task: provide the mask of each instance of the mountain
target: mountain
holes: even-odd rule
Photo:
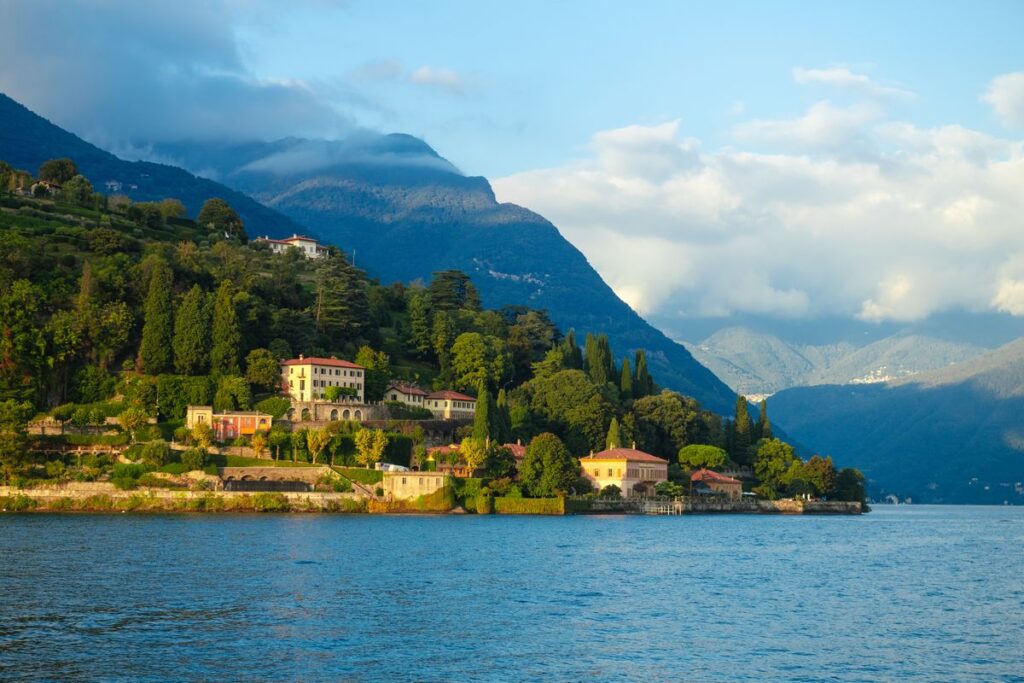
[[[1024,337],[997,349],[952,366],[884,383],[864,385],[799,387],[780,392],[769,401],[772,418],[782,423],[793,438],[834,456],[841,464],[860,468],[868,478],[871,493],[878,498],[890,493],[922,502],[949,503],[1024,503]]]
[[[112,194],[124,194],[136,201],[150,201],[173,197],[183,201],[190,216],[195,216],[206,199],[219,196],[230,203],[242,217],[250,234],[268,232],[280,236],[300,231],[300,226],[291,219],[260,204],[244,194],[207,179],[195,176],[181,168],[143,161],[130,162],[121,159],[56,126],[0,92],[0,158],[14,167],[34,173],[44,161],[54,158],[67,157],[73,159],[82,174],[89,178],[97,190]]]
[[[546,219],[518,205],[498,203],[486,178],[465,176],[422,141],[407,135],[365,135],[335,142],[291,138],[269,143],[224,144],[182,143],[154,147],[155,154],[198,172],[206,173],[296,220],[352,255],[358,265],[385,281],[427,280],[433,271],[454,268],[470,273],[487,307],[521,304],[548,310],[553,320],[564,329],[607,332],[614,349],[621,357],[640,347],[647,350],[651,370],[661,384],[697,398],[706,408],[731,414],[736,395],[680,345],[647,323],[614,294],[583,256]]]
[[[756,332],[747,328],[735,327],[720,330],[698,344],[686,344],[695,357],[735,390],[746,395],[769,395],[790,387],[826,384],[858,384],[880,382],[942,368],[967,360],[985,352],[984,347],[915,334],[898,333],[859,347],[847,340],[831,344],[806,345],[787,342],[774,335]]]

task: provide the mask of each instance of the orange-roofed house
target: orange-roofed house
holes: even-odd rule
[[[582,475],[588,479],[597,491],[611,485],[617,486],[621,491],[623,496],[646,495],[653,495],[657,484],[668,480],[668,461],[648,453],[632,448],[615,448],[599,452],[580,459]]]
[[[282,362],[282,384],[285,391],[293,400],[303,402],[325,400],[327,388],[333,386],[346,388],[353,402],[364,403],[364,391],[365,371],[363,367],[351,362],[334,358],[305,357],[301,355],[297,358]]]
[[[385,394],[385,401],[402,403],[409,406],[423,408],[425,400],[429,393],[414,385],[396,382],[392,382],[387,387]]]
[[[742,496],[742,483],[737,479],[706,469],[701,469],[694,472],[691,476],[691,492],[695,495],[718,495],[725,496],[733,500],[739,500]]]
[[[425,400],[424,406],[432,412],[438,419],[472,419],[475,414],[475,398],[455,391],[445,390],[434,392],[428,395]]]

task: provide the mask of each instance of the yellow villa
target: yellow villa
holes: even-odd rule
[[[475,398],[455,391],[445,390],[431,393],[425,398],[425,405],[438,419],[472,419],[475,414]]]
[[[648,453],[632,448],[615,448],[595,453],[580,459],[582,474],[589,480],[596,490],[600,490],[609,485],[617,486],[621,491],[623,496],[646,495],[654,495],[656,484],[667,481],[668,461]]]
[[[335,386],[355,390],[351,400],[358,403],[364,403],[364,391],[365,371],[363,367],[351,362],[334,358],[305,357],[301,355],[297,358],[285,361],[282,365],[282,381],[285,392],[294,400],[303,402],[310,401],[325,400],[328,387]]]

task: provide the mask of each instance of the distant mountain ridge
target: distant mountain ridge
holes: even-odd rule
[[[860,347],[848,342],[824,345],[802,345],[789,343],[773,335],[760,333],[744,328],[722,329],[698,344],[685,344],[693,355],[736,391],[748,395],[769,395],[791,387],[827,384],[873,383],[894,380],[945,367],[976,357],[986,351],[983,347],[913,334],[896,334]]]
[[[780,392],[769,400],[771,416],[785,425],[790,436],[836,457],[840,463],[860,468],[869,479],[870,489],[876,497],[890,493],[924,502],[963,503],[1024,503],[1024,337],[1011,343],[958,364],[885,383],[864,385],[797,387]]]
[[[206,198],[217,197],[225,199],[238,211],[251,234],[268,232],[280,237],[300,230],[300,226],[291,219],[263,205],[242,193],[208,179],[195,176],[180,168],[146,161],[129,162],[121,159],[56,126],[0,92],[0,158],[14,167],[35,173],[44,161],[54,158],[71,157],[83,175],[89,178],[96,190],[110,194],[124,194],[136,201],[152,201],[172,197],[183,201],[190,216],[195,217]]]
[[[695,397],[710,409],[731,414],[736,395],[685,349],[648,324],[615,295],[579,251],[547,220],[522,206],[498,203],[486,178],[464,176],[424,142],[407,135],[362,136],[342,142],[290,139],[268,143],[225,144],[185,143],[155,146],[155,153],[193,169],[201,169],[319,233],[326,240],[353,254],[357,264],[383,280],[426,281],[434,271],[455,267],[471,274],[487,307],[521,304],[547,309],[560,328],[607,333],[620,359],[635,348],[646,348],[652,373],[662,385]]]

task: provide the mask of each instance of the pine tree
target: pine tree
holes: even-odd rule
[[[210,339],[210,321],[207,297],[199,285],[195,285],[184,297],[176,312],[173,345],[175,369],[177,373],[185,375],[201,375],[206,373],[209,367]]]
[[[424,292],[417,292],[410,298],[408,306],[410,335],[408,344],[420,356],[427,356],[432,349],[431,338],[431,329],[428,298]]]
[[[491,411],[491,394],[485,387],[477,397],[474,419],[474,424],[472,433],[472,437],[482,443],[488,442],[492,438]]]
[[[620,396],[623,401],[631,399],[633,392],[633,380],[629,358],[624,358],[620,375]]]
[[[570,329],[562,343],[566,369],[583,369],[583,363],[582,354],[577,342],[574,329]]]
[[[635,354],[635,371],[633,385],[633,394],[634,398],[639,398],[653,394],[655,390],[654,383],[648,370],[645,351],[642,349],[638,349]]]
[[[240,375],[240,360],[242,348],[242,341],[233,296],[233,284],[228,280],[224,280],[219,287],[214,305],[213,318],[212,345],[210,354],[211,372],[218,375]]]
[[[140,351],[143,372],[153,375],[170,372],[173,364],[172,351],[173,333],[171,288],[173,283],[173,273],[166,263],[160,261],[155,265],[150,277],[149,287],[144,310],[144,323]]]
[[[610,423],[606,439],[606,448],[609,449],[622,448],[622,442],[619,424],[617,418],[613,416]]]
[[[366,279],[363,272],[353,267],[344,256],[339,254],[326,259],[317,267],[315,286],[315,300],[312,311],[317,330],[334,344],[357,337],[364,329],[370,318],[370,310]]]
[[[606,335],[599,335],[587,334],[584,351],[584,368],[594,384],[601,387],[612,381],[615,376],[614,369],[614,361],[612,360],[610,346]]]
[[[767,397],[761,401],[757,426],[758,435],[758,439],[772,439],[773,435],[770,421],[767,414]]]

